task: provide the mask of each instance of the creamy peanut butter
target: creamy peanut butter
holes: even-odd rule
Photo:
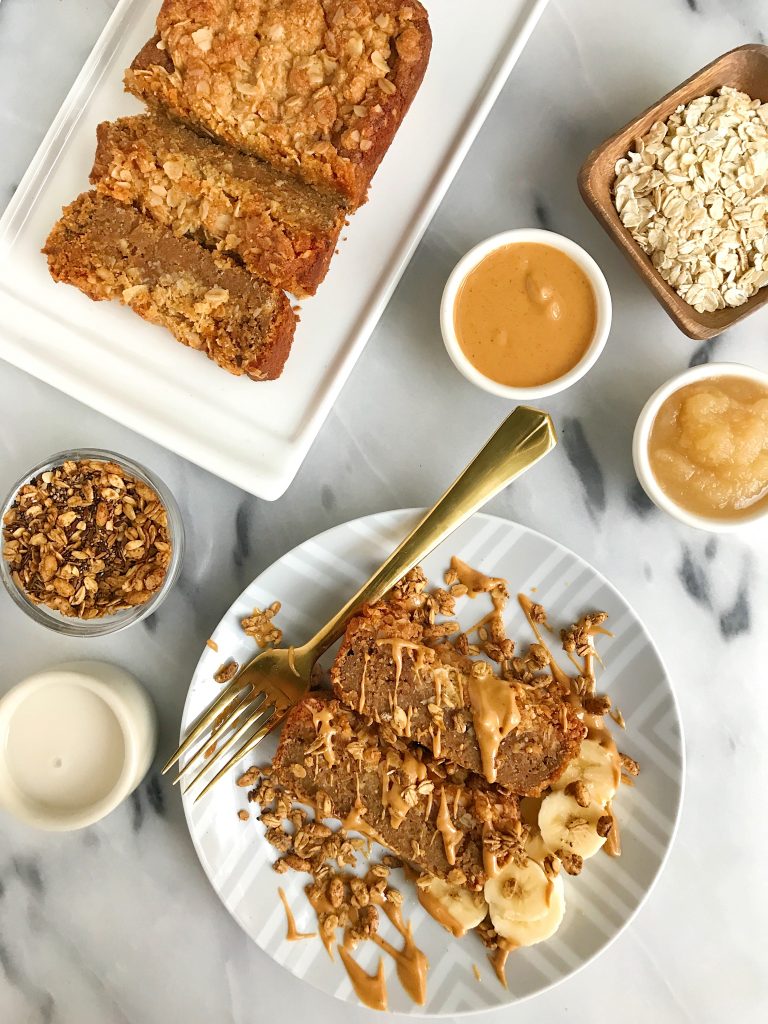
[[[362,1003],[370,1008],[381,1011],[387,1011],[387,992],[385,976],[383,958],[379,958],[377,973],[372,976],[362,968],[353,957],[346,945],[340,945],[339,950],[340,956],[356,994]]]
[[[583,357],[594,336],[597,320],[597,305],[594,291],[588,277],[570,257],[551,246],[527,243],[514,243],[500,248],[486,256],[467,276],[459,289],[454,308],[454,325],[460,347],[470,362],[485,376],[507,386],[530,387],[549,383],[569,372]]]
[[[445,785],[441,789],[439,807],[436,822],[437,827],[441,834],[443,842],[446,859],[449,865],[456,865],[456,852],[463,839],[463,833],[454,826],[446,797]]]
[[[399,980],[404,990],[417,1005],[424,1005],[426,1001],[427,974],[429,965],[426,955],[420,950],[413,939],[411,922],[403,922],[401,911],[390,903],[381,903],[380,907],[403,938],[404,942],[402,949],[398,950],[377,933],[371,937],[374,942],[394,959]]]
[[[316,938],[317,932],[307,933],[302,933],[297,930],[294,916],[286,895],[282,887],[278,887],[278,893],[284,908],[287,922],[286,941],[292,942],[307,939]]]
[[[520,713],[517,706],[514,685],[495,675],[486,663],[476,662],[468,679],[468,689],[473,717],[473,725],[480,751],[483,773],[488,782],[495,783],[497,776],[496,758],[502,741],[520,722]]]
[[[313,713],[313,722],[318,735],[322,742],[323,754],[327,764],[331,767],[335,765],[336,761],[333,746],[333,739],[336,733],[336,729],[333,723],[332,713],[330,709],[325,708],[321,710]]]

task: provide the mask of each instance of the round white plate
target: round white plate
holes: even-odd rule
[[[683,788],[684,756],[680,718],[670,683],[659,655],[640,620],[612,585],[578,556],[531,529],[492,516],[477,514],[422,563],[429,578],[437,586],[454,552],[475,567],[508,579],[513,593],[534,591],[556,628],[572,622],[589,609],[607,610],[615,637],[600,644],[606,666],[598,682],[624,714],[627,728],[618,738],[620,749],[640,762],[641,772],[634,787],[622,787],[614,804],[624,847],[619,860],[599,855],[587,862],[580,877],[565,878],[567,910],[561,929],[550,941],[513,953],[507,964],[508,990],[502,989],[487,961],[484,947],[474,934],[455,941],[419,905],[409,884],[393,875],[405,896],[404,913],[413,922],[415,939],[430,961],[427,1005],[415,1008],[399,985],[391,958],[385,958],[390,1011],[451,1016],[512,1004],[540,992],[573,974],[609,945],[633,917],[650,890],[668,854],[676,826]],[[262,608],[279,599],[283,606],[277,618],[287,643],[302,643],[353,593],[410,530],[420,514],[412,509],[374,515],[336,527],[302,544],[279,559],[240,595],[214,632],[218,653],[206,647],[193,677],[182,719],[182,734],[220,690],[211,676],[229,656],[242,664],[256,652],[254,642],[242,633],[239,623],[255,606]],[[343,1000],[358,1002],[341,962],[330,960],[319,940],[285,942],[286,921],[276,888],[283,885],[301,931],[315,931],[316,921],[303,892],[309,876],[293,872],[278,876],[270,866],[276,856],[255,813],[247,823],[238,820],[237,811],[246,806],[246,791],[234,785],[240,769],[196,806],[185,796],[186,819],[201,863],[225,906],[255,943],[294,975]],[[508,634],[523,644],[532,639],[516,601],[510,601],[507,614]],[[479,605],[489,603],[487,596],[458,602],[458,620],[466,627],[477,620]],[[271,736],[242,764],[266,763],[274,751],[275,740]],[[356,953],[364,967],[374,971],[380,951],[369,942]],[[478,964],[482,981],[476,981],[472,964]]]

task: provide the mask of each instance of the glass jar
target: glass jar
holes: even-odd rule
[[[66,616],[44,605],[34,603],[14,581],[9,563],[0,554],[0,579],[16,605],[35,621],[63,635],[82,637],[108,635],[138,622],[157,611],[178,579],[183,558],[184,542],[184,529],[180,511],[172,494],[160,479],[144,467],[127,458],[106,450],[82,448],[58,453],[33,468],[14,484],[0,511],[0,521],[4,518],[22,487],[43,473],[60,466],[67,461],[79,462],[85,460],[111,462],[119,466],[128,475],[142,482],[154,490],[167,513],[168,531],[171,547],[171,558],[161,585],[147,602],[100,617],[88,619]]]

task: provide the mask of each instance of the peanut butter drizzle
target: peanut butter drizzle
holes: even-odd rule
[[[398,950],[376,933],[370,938],[395,960],[398,977],[405,991],[417,1005],[423,1005],[426,1001],[426,989],[428,961],[425,955],[416,945],[413,938],[411,922],[404,923],[400,910],[387,902],[380,902],[380,907],[403,938],[404,944],[402,949]]]
[[[362,1003],[372,1009],[382,1011],[387,1011],[387,992],[383,960],[380,956],[376,974],[372,975],[365,971],[352,956],[346,942],[338,947],[340,956],[356,994]]]
[[[591,739],[610,752],[613,764],[615,787],[621,783],[621,770],[617,745],[605,722],[604,716],[591,714],[584,710],[571,678],[564,673],[555,662],[550,649],[542,637],[531,615],[532,602],[525,594],[518,594],[518,600],[538,641],[545,649],[549,655],[553,678],[561,685],[567,685],[568,700],[587,729],[587,738]],[[582,665],[569,651],[568,656],[579,672],[594,683],[595,679],[594,659],[603,664],[592,643],[591,636],[597,633],[609,636],[615,635],[601,626],[590,626],[590,650],[585,654]],[[621,852],[621,843],[617,820],[611,809],[609,801],[605,809],[612,819],[612,827],[602,849],[607,855],[617,857]]]
[[[433,679],[435,704],[439,707],[442,707],[443,691],[444,685],[449,676],[448,669],[444,666],[435,666],[432,673]]]
[[[450,906],[427,890],[416,885],[417,897],[424,911],[455,937],[460,938],[467,934],[467,928],[451,914]],[[405,878],[411,882],[416,882],[420,876],[418,872],[406,863],[403,867]]]
[[[506,587],[506,580],[489,576],[471,567],[456,556],[452,556],[450,566],[457,574],[460,584],[467,587],[469,597],[473,599],[482,593],[489,593],[499,589],[503,591]]]
[[[506,965],[509,954],[517,947],[510,941],[499,937],[497,949],[492,953],[487,956],[501,985],[506,989],[508,988],[506,976]]]
[[[360,695],[358,703],[358,713],[363,715],[365,704],[365,690],[368,667],[370,656],[367,649],[364,653],[364,660],[363,671],[361,680]]]
[[[323,755],[329,767],[332,767],[337,763],[333,749],[333,741],[336,731],[332,723],[332,711],[328,708],[324,708],[313,713],[313,722],[316,732],[323,741]]]
[[[411,923],[403,921],[401,910],[380,895],[372,898],[372,902],[385,914],[404,940],[403,948],[399,950],[375,933],[369,938],[395,960],[398,977],[406,993],[419,1005],[426,1003],[426,990],[428,963],[426,956],[416,945],[413,938]],[[387,1010],[387,993],[382,958],[375,975],[368,974],[355,960],[351,954],[357,943],[348,927],[345,931],[343,942],[338,944],[339,954],[358,998],[367,1006],[379,1010]],[[310,886],[307,890],[308,899],[317,914],[335,912],[324,890],[314,894]],[[343,828],[353,828],[360,831],[360,824],[367,827],[361,816],[365,809],[358,795],[354,810],[342,824]],[[320,936],[332,960],[335,932],[324,932],[321,928]],[[372,877],[369,872],[365,880],[371,883]]]
[[[488,783],[495,783],[497,776],[496,759],[499,748],[504,739],[520,722],[520,714],[516,704],[514,687],[508,682],[495,675],[490,670],[481,679],[473,674],[468,677],[468,688],[473,717],[473,725],[480,750],[483,773]]]
[[[495,619],[500,618],[502,610],[506,605],[506,599],[502,597],[496,598],[500,591],[493,591],[491,596],[495,606],[493,610],[485,615],[471,626],[464,631],[468,637],[482,628]],[[500,606],[496,606],[497,599],[501,602]]]
[[[278,893],[285,910],[287,922],[286,941],[292,942],[307,939],[316,938],[317,932],[307,933],[301,933],[297,930],[294,916],[287,899],[287,897],[282,887],[278,887]]]
[[[606,808],[607,813],[610,814],[612,821],[612,826],[605,843],[602,848],[606,854],[613,857],[617,857],[621,855],[621,840],[619,826],[615,815],[612,810],[612,801],[608,801]]]
[[[445,786],[441,787],[440,802],[436,820],[436,825],[442,836],[445,855],[449,865],[453,866],[456,862],[456,852],[463,839],[463,833],[454,826],[448,806],[445,790]]]
[[[550,658],[549,669],[556,682],[567,692],[571,692],[571,678],[560,666],[555,659],[549,646],[543,637],[537,623],[533,620],[532,613],[533,602],[524,594],[518,593],[518,601],[538,642],[547,652]]]
[[[342,829],[357,831],[364,836],[386,847],[388,843],[381,836],[362,816],[368,812],[358,793],[353,808],[342,822]]]
[[[439,758],[441,756],[442,746],[442,738],[441,729],[434,723],[430,725],[430,734],[432,738],[432,752],[435,758]]]
[[[412,650],[416,652],[415,665],[417,672],[423,665],[425,660],[424,655],[426,650],[432,653],[430,649],[421,644],[401,638],[394,637],[390,638],[381,638],[376,640],[377,646],[391,645],[391,653],[395,664],[396,670],[393,691],[393,706],[397,705],[397,692],[403,668],[403,650]]]
[[[405,738],[411,738],[412,732],[412,722],[413,706],[410,704],[406,710],[406,722],[403,731]]]
[[[456,938],[460,938],[467,934],[466,928],[452,916],[449,910],[443,902],[428,891],[417,886],[416,891],[419,902],[427,914]]]
[[[405,792],[410,786],[417,786],[426,779],[427,771],[426,766],[409,751],[405,751],[402,762],[391,775],[389,771],[390,764],[385,760],[381,762],[379,768],[382,778],[382,786],[381,795],[383,807],[389,811],[392,829],[398,829],[414,804],[409,804],[406,799]],[[398,769],[404,773],[407,781],[402,786],[397,774]]]

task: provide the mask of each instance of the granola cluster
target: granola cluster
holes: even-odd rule
[[[252,614],[241,620],[241,626],[244,632],[255,640],[258,646],[262,649],[272,645],[279,645],[282,640],[282,630],[275,626],[273,622],[274,617],[280,610],[281,604],[278,600],[265,609],[254,608]]]
[[[162,585],[171,559],[171,544],[166,511],[154,489],[128,474],[115,463],[88,459],[77,462],[71,460],[44,472],[22,487],[3,518],[3,556],[9,565],[14,582],[29,600],[65,615],[88,620],[110,615],[149,601]]]

